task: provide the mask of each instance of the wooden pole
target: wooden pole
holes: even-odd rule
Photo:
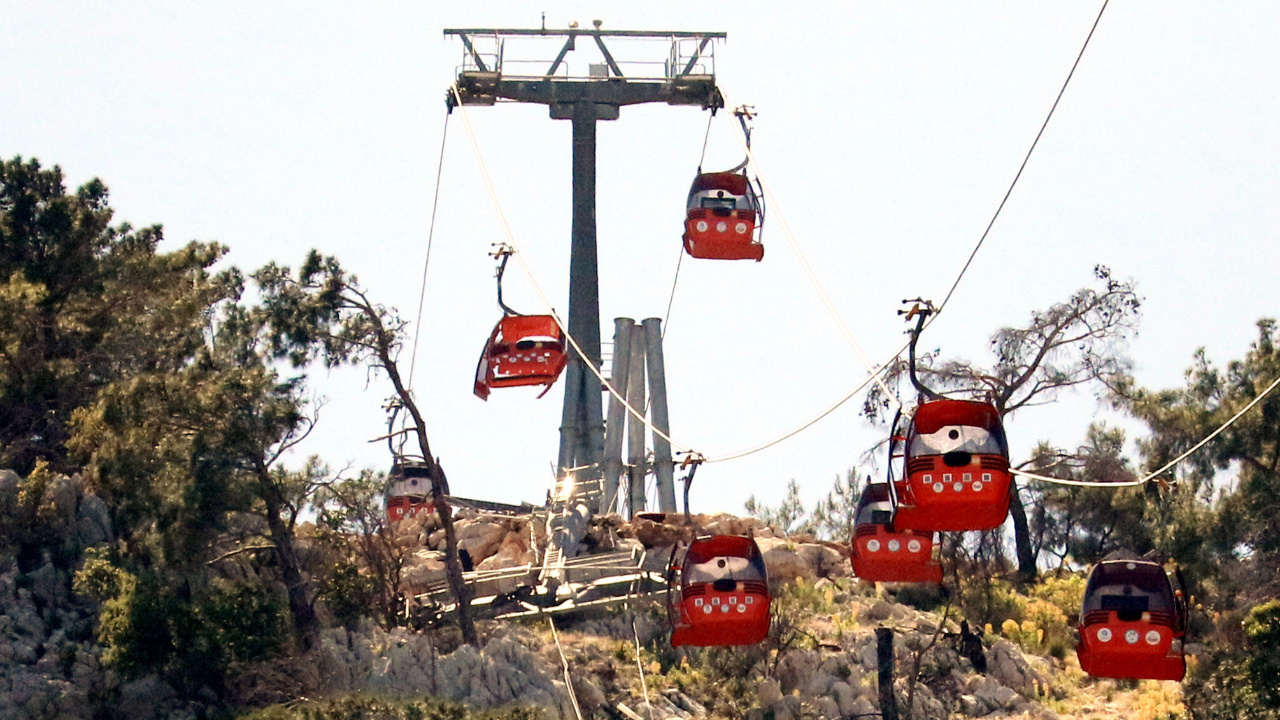
[[[891,629],[882,627],[875,630],[877,645],[878,677],[878,688],[881,713],[883,720],[899,720],[899,715],[896,697],[894,690],[894,668],[893,633]]]

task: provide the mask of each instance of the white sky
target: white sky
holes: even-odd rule
[[[231,262],[249,271],[271,260],[296,265],[312,246],[337,257],[382,301],[414,319],[448,87],[461,59],[460,42],[441,36],[445,27],[532,27],[603,18],[606,29],[726,31],[716,54],[717,78],[731,105],[750,102],[759,112],[754,148],[778,202],[766,230],[764,263],[685,260],[666,339],[673,436],[710,456],[745,448],[801,424],[861,381],[862,369],[807,283],[776,222],[784,215],[849,326],[872,357],[882,362],[903,340],[898,301],[921,294],[939,301],[989,219],[1055,96],[1098,10],[1099,3],[686,3],[476,2],[470,3],[0,2],[0,155],[31,157],[64,168],[71,188],[96,175],[108,183],[117,218],[138,225],[164,223],[171,248],[195,238],[228,244]],[[947,312],[924,339],[947,354],[987,363],[986,338],[1089,283],[1095,262],[1137,282],[1145,299],[1142,332],[1131,347],[1141,384],[1175,386],[1199,345],[1219,364],[1244,355],[1260,316],[1279,314],[1280,9],[1268,2],[1196,3],[1161,1],[1112,2],[1028,170]],[[498,314],[487,250],[503,237],[458,116],[450,126],[416,379],[435,448],[460,496],[541,502],[556,455],[562,385],[538,401],[533,389],[497,390],[486,404],[470,395],[475,360]],[[701,150],[707,115],[694,107],[624,107],[620,121],[599,124],[598,209],[603,337],[610,338],[614,316],[662,316],[679,250],[684,198]],[[571,125],[549,119],[545,107],[507,104],[468,110],[518,244],[559,310],[567,311]],[[802,435],[768,451],[699,471],[693,509],[736,511],[750,493],[774,503],[794,476],[811,505],[878,437],[858,419],[856,399]],[[381,407],[389,387],[352,370],[316,375],[316,390],[329,400],[309,448],[335,466],[388,466]],[[1040,438],[1074,446],[1098,408],[1091,396],[1069,396],[1015,417],[1008,430],[1017,460]],[[713,123],[706,167],[729,167],[741,160],[728,112]],[[509,305],[539,313],[536,298],[513,265],[506,282]],[[551,59],[559,45],[511,44],[506,59]],[[614,43],[616,56],[663,60],[666,46]],[[598,54],[583,41],[569,58],[580,75]]]

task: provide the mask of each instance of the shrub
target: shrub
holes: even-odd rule
[[[541,709],[524,706],[489,709],[474,709],[461,704],[433,698],[406,700],[357,694],[304,703],[294,703],[263,709],[241,716],[240,720],[545,720],[546,715]]]
[[[83,569],[76,574],[73,585],[77,593],[103,602],[96,636],[104,648],[102,661],[128,679],[158,672],[180,689],[191,692],[206,686],[222,692],[230,663],[244,663],[271,659],[284,648],[287,630],[282,601],[264,588],[251,584],[215,581],[198,597],[193,597],[188,583],[170,585],[154,573],[135,575],[115,566],[97,552],[86,559]]]
[[[1280,600],[1272,600],[1256,606],[1251,610],[1242,625],[1247,640],[1249,656],[1247,661],[1248,677],[1263,706],[1271,708],[1280,708]]]

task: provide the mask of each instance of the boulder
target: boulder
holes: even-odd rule
[[[17,489],[21,481],[20,476],[12,470],[7,469],[0,469],[0,497],[7,495],[16,495]]]
[[[86,494],[81,499],[77,512],[77,529],[81,544],[87,547],[114,540],[109,511],[104,501],[92,494]]]
[[[830,697],[824,696],[818,696],[814,702],[814,706],[820,718],[827,720],[840,720],[842,716],[838,705],[835,700]]]
[[[972,693],[991,710],[1010,709],[1023,699],[1018,693],[1010,688],[1001,684],[991,677],[982,677],[972,684]]]
[[[670,546],[678,542],[689,540],[691,532],[688,528],[662,523],[658,523],[645,518],[636,518],[631,523],[631,529],[634,536],[647,548]]]
[[[527,531],[523,530],[513,530],[506,534],[496,552],[475,566],[477,570],[495,570],[523,566],[534,561],[534,553],[529,549]]]
[[[980,700],[975,696],[970,694],[964,694],[959,697],[961,712],[965,715],[971,717],[980,717],[985,715],[990,711],[985,703]]]
[[[866,696],[860,696],[854,702],[850,715],[853,717],[871,717],[879,714],[878,707],[871,702]]]
[[[59,475],[52,478],[48,483],[41,501],[41,511],[55,532],[68,539],[76,531],[76,490],[71,480],[64,476]]]
[[[495,553],[502,543],[507,534],[507,530],[502,524],[484,521],[461,524],[457,532],[457,540],[460,554],[464,550],[469,554],[473,564],[477,565],[482,561]]]
[[[166,710],[177,697],[176,691],[156,675],[149,675],[128,683],[121,687],[116,709],[120,716],[136,720],[148,720],[152,718],[166,718],[170,716]]]
[[[1015,644],[1003,638],[996,641],[987,652],[989,673],[1005,685],[1016,690],[1030,695],[1034,695],[1036,683],[1042,686],[1049,684],[1047,678],[1035,670]]]
[[[795,545],[786,540],[757,538],[757,543],[761,550],[771,582],[793,582],[796,578],[813,579],[815,575],[809,565],[802,559]]]

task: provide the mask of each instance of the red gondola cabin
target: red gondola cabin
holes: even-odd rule
[[[723,535],[695,539],[685,553],[679,566],[673,564],[668,599],[674,625],[671,640],[672,646],[723,646],[756,644],[766,638],[770,625],[770,597],[766,570],[761,552],[753,539],[741,536]]]
[[[1082,607],[1077,654],[1082,670],[1095,677],[1138,679],[1182,680],[1186,670],[1183,647],[1187,618],[1187,607],[1181,583],[1173,582],[1162,566],[1154,562],[1137,560],[1113,560],[1097,563],[1090,574]]]
[[[430,472],[427,463],[409,460],[394,463],[390,472],[392,483],[386,498],[386,509],[389,522],[394,522],[408,518],[420,513],[434,511],[434,504],[431,498],[431,487]]]
[[[726,172],[704,173],[697,175],[689,191],[683,240],[686,251],[694,258],[735,260],[740,259],[762,260],[764,249],[755,235],[764,218],[758,198],[746,175],[741,172]]]
[[[500,320],[493,330],[478,363],[474,388],[475,395],[486,400],[492,388],[534,385],[544,385],[548,389],[557,380],[567,361],[565,336],[552,315],[507,315]]]
[[[896,530],[951,531],[991,530],[1002,525],[1008,515],[1011,477],[1009,471],[1008,446],[998,412],[992,404],[963,400],[942,399],[922,403],[916,410],[906,436],[904,480],[895,482],[899,505],[893,518]]]
[[[872,483],[865,487],[858,503],[855,518],[855,529],[851,553],[852,566],[857,577],[873,582],[904,582],[941,584],[943,577],[942,567],[933,557],[933,533],[908,530],[897,532],[893,530],[893,513],[888,483]]]

